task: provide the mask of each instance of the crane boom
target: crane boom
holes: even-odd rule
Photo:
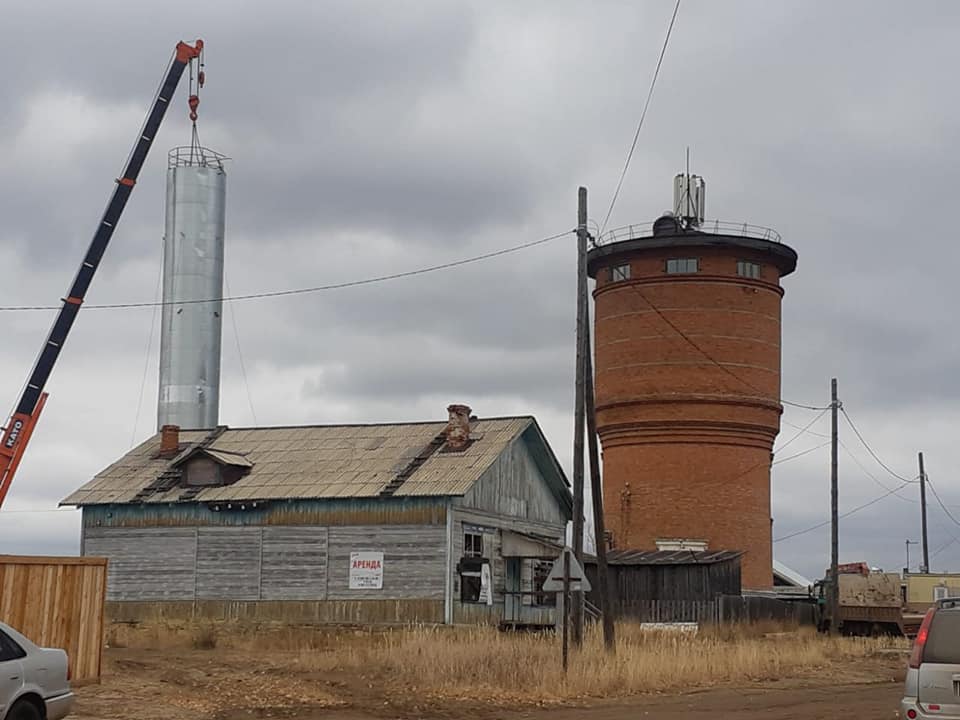
[[[83,260],[60,309],[25,387],[0,439],[0,507],[2,505],[46,399],[45,386],[75,320],[91,282],[125,207],[184,70],[193,60],[199,58],[203,49],[203,40],[199,40],[192,46],[183,42],[179,43],[138,138],[129,156],[121,178],[116,178],[116,186]]]

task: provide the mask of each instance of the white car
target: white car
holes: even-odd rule
[[[4,720],[60,720],[68,715],[72,707],[74,698],[70,685],[69,659],[65,650],[40,648],[11,627],[0,622],[0,717]]]

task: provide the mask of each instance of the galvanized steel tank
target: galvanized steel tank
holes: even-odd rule
[[[221,344],[224,244],[226,176],[223,167],[223,156],[203,148],[183,147],[170,150],[167,176],[165,228],[163,250],[163,302],[159,378],[158,429],[165,425],[176,425],[185,429],[212,428],[218,425]]]

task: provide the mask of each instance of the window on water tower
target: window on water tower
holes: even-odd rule
[[[737,275],[743,277],[754,279],[759,279],[760,275],[761,267],[759,263],[741,260],[737,262]]]
[[[676,274],[697,273],[699,270],[699,258],[671,258],[666,261],[666,272],[669,274]]]
[[[622,265],[614,266],[610,268],[610,274],[609,276],[610,282],[617,282],[629,280],[631,276],[631,268],[629,264],[624,264]]]

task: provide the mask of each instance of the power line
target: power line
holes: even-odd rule
[[[652,311],[680,337],[685,341],[707,360],[719,369],[748,388],[761,395],[766,395],[766,393],[731,370],[713,357],[666,316],[663,311],[654,304],[639,288],[636,284],[628,284],[627,287],[636,292]],[[831,406],[816,406],[792,402],[780,397],[780,402],[785,405],[815,411],[824,411],[829,410]],[[663,334],[658,332],[663,338]]]
[[[636,147],[641,130],[650,105],[657,80],[678,12],[681,0],[677,0],[664,40],[652,79],[635,133],[623,168],[604,220],[600,228],[599,237],[607,225],[616,203]]]
[[[825,408],[809,423],[805,427],[799,428],[799,432],[793,436],[790,440],[786,441],[776,452],[780,452],[810,429],[816,422],[822,418],[829,408]]]
[[[845,443],[839,441],[840,446],[863,472],[868,477],[876,484],[883,489],[888,491],[892,489],[881,481],[872,473],[867,469]],[[898,499],[916,504],[918,500],[895,494]]]
[[[246,394],[254,426],[258,425],[253,403],[252,396],[247,374],[239,336],[235,307],[228,303],[227,308],[230,312],[235,338],[241,372],[246,391]],[[224,275],[224,282],[227,290],[227,294],[230,295],[230,286],[225,272]]]
[[[0,510],[0,515],[13,514],[43,514],[66,513],[74,513],[79,508],[56,508],[54,509],[28,509],[10,510],[6,509]]]
[[[777,465],[803,456],[825,447],[826,447],[832,443],[828,441],[800,452],[796,453],[793,455],[774,461],[771,465]]]
[[[839,518],[846,518],[860,511],[877,503],[914,481],[906,481],[900,486],[891,490],[883,495],[839,515]],[[830,525],[831,520],[827,520],[802,530],[796,531],[774,539],[773,542],[779,542],[799,536]]]
[[[155,329],[156,319],[159,309],[155,306],[152,313],[150,328],[145,356],[144,365],[138,399],[136,412],[131,435],[130,449],[132,449],[136,443],[139,422],[149,367],[149,363]],[[158,273],[155,294],[155,300],[161,297],[161,290],[163,274],[163,269],[162,252],[161,255],[161,261],[158,265]]]
[[[458,267],[514,253],[550,242],[575,232],[575,230],[568,230],[557,234],[495,251],[458,260],[408,271],[350,281],[319,286],[204,299],[172,301],[98,304],[83,305],[85,309],[125,309],[153,307],[167,305],[182,305],[218,302],[231,302],[307,294],[355,287],[411,277]],[[51,311],[60,310],[60,306],[0,306],[0,312],[31,311]]]
[[[781,418],[781,423],[795,429],[802,430],[810,434],[821,438],[830,439],[830,435],[813,431],[808,429],[804,430],[805,429],[801,426]],[[824,409],[826,410],[830,408],[829,407]]]
[[[938,503],[944,512],[951,521],[959,526],[960,526],[960,522],[949,510],[946,505],[942,500],[929,478],[929,473],[926,478],[926,483],[933,493]]]
[[[869,445],[854,424],[847,412],[845,408],[841,407],[841,411],[845,419],[860,441],[877,463],[887,471],[891,475],[902,482],[907,483],[914,482],[895,472],[886,465],[878,456]]]

